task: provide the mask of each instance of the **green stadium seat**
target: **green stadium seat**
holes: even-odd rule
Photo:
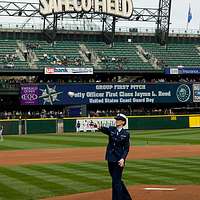
[[[200,53],[194,44],[171,44],[171,43],[167,45],[167,49],[165,46],[160,46],[159,44],[155,43],[140,43],[144,50],[150,53],[160,60],[163,60],[166,66],[171,67],[182,65],[185,66],[200,66]]]
[[[131,43],[120,42],[114,43],[114,47],[111,47],[102,42],[88,42],[84,44],[88,47],[87,48],[95,52],[100,58],[103,57],[109,58],[111,61],[113,57],[118,58],[125,58],[126,60],[127,61],[123,61],[122,68],[124,70],[148,70],[154,70],[153,66],[150,63],[146,63],[138,56],[137,51],[135,44]],[[102,61],[97,64],[102,68],[100,69],[113,70],[117,70],[119,67],[119,63],[110,61],[107,61],[106,63]]]
[[[6,55],[9,55],[16,54],[16,51],[18,47],[17,44],[17,40],[0,40],[0,66],[3,68],[8,68],[12,66],[10,64],[11,62],[13,66],[12,67],[14,69],[20,69],[29,68],[29,66],[28,62],[21,60],[20,59],[18,56],[14,61],[10,62],[5,62],[5,59],[4,59]]]

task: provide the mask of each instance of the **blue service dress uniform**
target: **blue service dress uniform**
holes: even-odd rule
[[[130,136],[127,130],[126,130],[122,128],[120,133],[116,127],[101,127],[99,130],[105,134],[109,136],[109,141],[107,146],[106,155],[105,157],[108,162],[108,166],[109,172],[112,178],[112,200],[130,200],[132,199],[122,180],[122,175],[124,167],[120,167],[118,163],[119,160],[123,158],[124,160],[125,161],[129,151],[130,143]]]

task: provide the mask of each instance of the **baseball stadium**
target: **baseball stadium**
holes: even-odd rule
[[[124,164],[123,180],[133,200],[200,200],[200,29],[191,28],[196,16],[194,12],[195,4],[186,0],[185,27],[181,29],[177,26],[182,23],[177,16],[182,10],[182,4],[176,5],[176,0],[153,0],[152,3],[141,0],[23,0],[0,0],[0,200],[125,200],[124,198],[113,199],[112,182],[105,157],[108,136],[101,133],[101,127],[117,127],[117,116],[123,116],[125,121],[123,130],[130,135],[129,150],[127,158],[122,159]]]

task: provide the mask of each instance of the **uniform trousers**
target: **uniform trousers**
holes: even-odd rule
[[[118,163],[119,162],[108,162],[108,166],[109,172],[112,178],[112,200],[132,200],[132,199],[126,187],[121,179],[122,179],[123,167],[120,167]]]

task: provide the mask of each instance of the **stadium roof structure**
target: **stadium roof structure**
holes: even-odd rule
[[[159,8],[135,8],[133,4],[132,14],[128,18],[124,18],[116,15],[108,14],[102,11],[98,12],[94,12],[94,9],[87,12],[83,12],[67,11],[63,10],[63,12],[54,12],[53,9],[51,15],[45,15],[41,13],[41,6],[44,4],[45,0],[39,0],[38,3],[25,2],[21,2],[5,1],[0,0],[0,16],[19,17],[26,17],[27,19],[26,24],[32,18],[42,18],[43,22],[43,31],[46,36],[52,41],[56,40],[56,35],[58,27],[58,20],[66,20],[66,21],[70,18],[81,20],[85,19],[96,20],[102,22],[102,33],[105,39],[105,42],[112,44],[114,40],[116,23],[119,21],[132,21],[153,22],[157,24],[156,35],[160,44],[167,44],[168,40],[170,22],[171,8],[171,0],[159,0]],[[53,0],[49,0],[49,2],[56,2]]]

